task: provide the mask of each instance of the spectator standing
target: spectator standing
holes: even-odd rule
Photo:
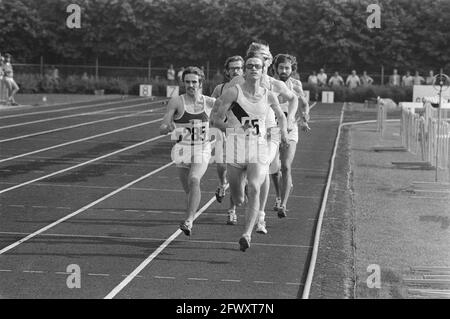
[[[322,86],[326,86],[327,82],[327,74],[325,73],[323,67],[321,70],[320,68],[319,74],[317,76],[318,82],[318,86],[320,87]]]
[[[363,71],[363,74],[360,79],[361,81],[361,85],[367,87],[372,85],[374,81],[373,78],[367,75],[367,71]]]
[[[421,76],[420,77],[419,71],[415,71],[415,76],[413,78],[413,85],[421,85],[425,83],[425,79]]]
[[[0,104],[2,103],[6,103],[6,86],[4,82],[4,74],[3,70],[4,64],[4,57],[3,57],[0,52]]]
[[[347,86],[351,89],[353,89],[361,85],[361,82],[359,77],[357,76],[356,71],[357,70],[352,70],[351,74],[347,77],[346,82],[345,82]]]
[[[186,68],[182,67],[181,68],[178,72],[177,76],[179,85],[181,85],[183,83],[182,79],[182,75],[185,69]]]
[[[407,74],[402,77],[402,86],[406,87],[413,86],[413,78],[410,73],[410,71],[408,71],[405,73]]]
[[[5,62],[3,67],[4,77],[4,82],[6,85],[8,92],[8,102],[12,105],[18,105],[15,101],[14,97],[15,95],[19,90],[19,88],[16,82],[14,81],[13,76],[13,69],[11,61],[12,59],[12,55],[8,53],[6,54],[5,55]]]
[[[400,86],[401,84],[401,79],[399,74],[398,73],[397,69],[393,69],[393,73],[389,78],[389,85],[392,86]]]
[[[167,79],[169,83],[169,85],[173,85],[175,82],[175,71],[172,64],[171,64],[168,69],[167,72]]]
[[[310,86],[311,86],[312,90],[312,94],[315,98],[315,101],[317,101],[318,97],[318,78],[316,72],[317,71],[312,71],[312,74],[308,76],[308,81],[307,81]]]
[[[426,85],[434,85],[435,83],[434,73],[433,70],[431,70],[429,71],[429,75],[426,79]]]
[[[339,87],[344,85],[344,81],[342,77],[338,74],[340,73],[336,71],[332,77],[330,78],[328,83],[330,87],[334,88]]]

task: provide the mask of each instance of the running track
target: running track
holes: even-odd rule
[[[177,229],[184,217],[185,197],[170,158],[171,140],[158,135],[158,127],[165,107],[164,100],[154,101],[140,98],[124,99],[0,111],[0,298],[201,298],[291,299],[300,298],[308,269],[315,228],[341,112],[342,104],[318,104],[311,112],[311,134],[301,136],[293,166],[294,189],[290,199],[288,217],[280,220],[272,210],[274,199],[272,187],[266,212],[269,233],[265,236],[254,233],[251,248],[244,252],[239,251],[237,242],[243,230],[243,209],[238,210],[238,226],[225,225],[228,195],[222,205],[215,201],[214,192],[218,183],[215,166],[211,164],[202,181],[202,200],[192,236],[188,238]],[[78,265],[81,271],[81,288],[67,287],[68,265]]]

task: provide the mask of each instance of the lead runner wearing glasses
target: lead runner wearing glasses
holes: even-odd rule
[[[211,116],[212,125],[227,133],[227,143],[232,137],[232,133],[236,135],[237,142],[233,152],[232,161],[227,164],[231,194],[234,202],[238,207],[244,204],[244,189],[245,175],[247,176],[248,198],[245,213],[245,226],[243,234],[239,241],[240,250],[245,251],[250,245],[252,232],[259,214],[260,198],[260,189],[268,173],[269,162],[268,145],[266,138],[266,120],[268,112],[271,108],[279,119],[281,129],[280,136],[282,143],[286,143],[287,133],[287,123],[276,96],[266,88],[261,87],[260,82],[262,77],[265,60],[263,55],[252,52],[245,57],[244,83],[237,84],[229,88],[216,100]],[[227,114],[227,122],[224,121]]]
[[[296,122],[295,118],[298,108],[299,100],[295,93],[287,87],[284,82],[269,76],[267,73],[269,67],[272,63],[272,55],[270,51],[268,43],[261,41],[251,43],[247,51],[247,54],[251,52],[263,55],[264,63],[263,74],[261,80],[261,86],[270,90],[277,96],[281,97],[288,105],[287,119],[288,133],[292,130]],[[269,111],[266,125],[268,134],[267,135],[269,150],[269,156],[271,163],[275,158],[280,145],[279,127],[277,125],[274,113]],[[262,234],[266,234],[267,232],[265,220],[265,208],[269,194],[270,182],[269,174],[268,173],[261,188],[260,209],[256,232]],[[234,85],[238,83],[242,83],[243,78],[238,76],[231,80],[228,84],[230,86]],[[277,198],[275,208],[278,209],[281,203],[281,198]],[[286,211],[278,212],[279,218],[286,217]],[[285,145],[281,145],[281,147],[285,147]]]

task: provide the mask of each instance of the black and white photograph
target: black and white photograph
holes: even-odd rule
[[[224,318],[235,316],[250,318],[292,318],[304,305],[299,299],[421,300],[450,298],[450,0],[0,0],[0,299],[146,300],[165,317],[190,318]]]

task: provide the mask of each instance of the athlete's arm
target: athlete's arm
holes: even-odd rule
[[[221,86],[225,85],[224,84],[220,84],[216,86],[213,91],[211,95],[212,98],[218,98],[220,96],[220,92]]]
[[[216,100],[216,98],[205,96],[206,102],[206,107],[209,114],[210,112],[211,111],[212,111],[214,104]]]
[[[274,93],[270,92],[268,96],[268,101],[278,120],[279,125],[281,134],[281,138],[282,142],[286,143],[287,141],[287,120],[279,104],[278,98],[276,97]]]
[[[161,135],[165,135],[171,132],[175,129],[175,125],[173,121],[173,118],[176,111],[178,107],[180,97],[174,97],[169,100],[167,107],[167,110],[163,118],[162,123],[160,127],[160,133]]]
[[[237,100],[237,87],[232,87],[225,90],[220,97],[216,99],[211,113],[210,121],[211,126],[215,127],[223,131],[226,131],[227,125],[224,121],[225,121],[227,111],[230,109],[232,103]]]
[[[299,100],[299,104],[302,110],[302,113],[301,120],[305,122],[308,122],[310,118],[309,114],[310,110],[309,102],[306,98],[300,81],[298,81],[294,87],[293,86],[294,91],[297,95]],[[296,117],[296,121],[298,122],[298,120]]]
[[[288,101],[288,114],[287,118],[288,122],[288,126],[295,122],[295,114],[297,113],[298,107],[298,99],[295,93],[287,87],[285,83],[281,81],[274,81],[273,84],[274,90],[272,90],[276,93],[277,93],[283,97],[284,99]]]

